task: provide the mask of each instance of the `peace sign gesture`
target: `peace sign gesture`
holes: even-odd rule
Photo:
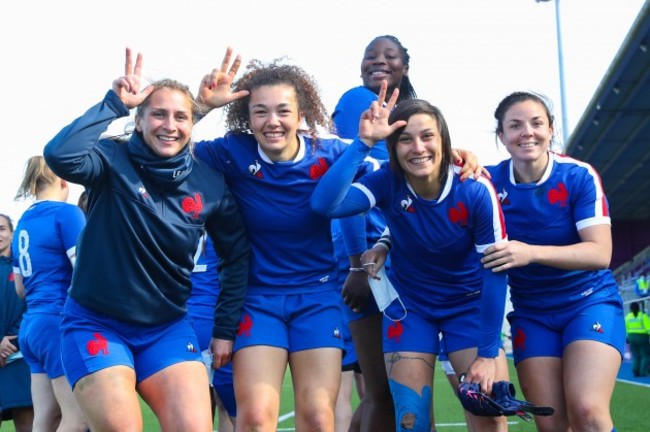
[[[131,109],[141,104],[144,100],[154,89],[153,87],[148,87],[140,94],[142,62],[142,54],[138,52],[136,59],[135,67],[133,67],[132,54],[131,49],[126,47],[125,75],[113,81],[112,88],[126,106]]]
[[[399,128],[404,126],[408,123],[403,120],[399,120],[391,125],[388,124],[388,118],[397,101],[399,94],[399,89],[394,89],[390,99],[385,104],[385,100],[388,84],[385,79],[382,83],[377,100],[372,102],[368,110],[364,111],[361,116],[359,127],[359,137],[367,146],[372,147],[379,141],[383,140]]]
[[[238,70],[241,64],[241,58],[238,54],[232,62],[233,48],[228,47],[219,69],[215,68],[210,74],[205,75],[200,84],[198,94],[197,103],[209,109],[221,107],[233,101],[247,96],[250,93],[246,90],[233,93],[231,87]]]

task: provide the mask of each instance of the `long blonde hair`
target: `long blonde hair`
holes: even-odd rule
[[[30,198],[35,198],[37,194],[53,183],[58,180],[58,178],[49,167],[42,156],[39,155],[30,157],[26,164],[25,173],[21,184],[13,200],[27,199]]]

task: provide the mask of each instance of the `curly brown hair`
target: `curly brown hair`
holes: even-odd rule
[[[226,126],[230,132],[239,133],[252,133],[250,122],[249,104],[251,91],[262,86],[288,85],[295,89],[298,100],[298,108],[308,129],[308,133],[314,138],[318,137],[318,125],[330,133],[333,129],[331,119],[321,99],[318,86],[314,78],[298,66],[280,63],[286,58],[274,59],[270,64],[265,64],[256,59],[251,60],[247,66],[245,74],[233,84],[233,92],[244,90],[249,90],[249,95],[226,105]]]

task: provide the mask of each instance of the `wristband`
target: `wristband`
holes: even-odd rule
[[[376,242],[375,246],[380,245],[384,246],[389,252],[392,248],[392,245],[391,240],[387,237],[382,237]]]
[[[354,267],[350,267],[349,270],[351,272],[365,272],[365,270],[364,268]]]

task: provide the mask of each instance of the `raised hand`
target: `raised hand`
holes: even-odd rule
[[[142,58],[142,54],[138,52],[134,68],[131,49],[127,47],[126,51],[125,72],[124,76],[118,78],[113,81],[112,88],[126,106],[130,109],[140,105],[144,100],[154,89],[153,87],[147,87],[144,91],[140,92],[141,82]]]
[[[385,104],[388,82],[383,80],[377,100],[372,102],[368,110],[363,112],[359,124],[359,138],[367,145],[371,147],[375,145],[375,143],[384,139],[399,128],[405,126],[408,122],[401,120],[397,121],[391,125],[388,124],[388,118],[397,101],[399,94],[399,89],[394,89],[390,99]]]
[[[201,81],[196,102],[201,106],[209,109],[221,107],[233,101],[247,96],[249,92],[245,90],[232,93],[231,86],[241,64],[241,58],[238,54],[232,62],[233,49],[228,47],[219,69],[215,68],[210,74],[205,75]]]

